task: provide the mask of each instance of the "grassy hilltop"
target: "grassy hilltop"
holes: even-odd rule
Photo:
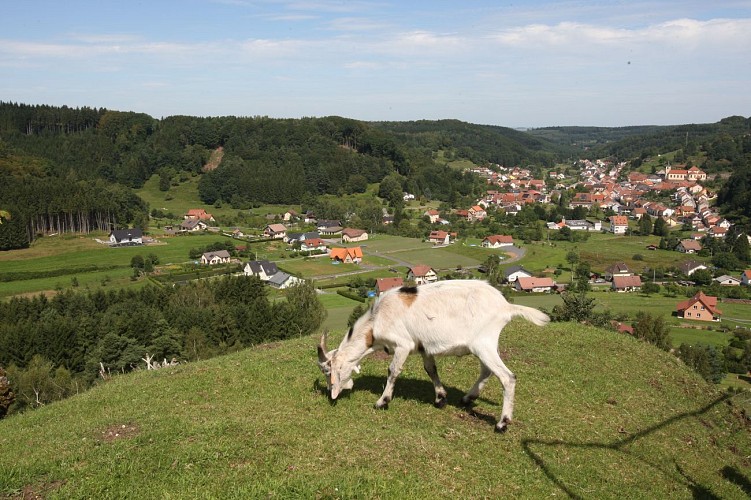
[[[747,424],[736,405],[669,354],[629,337],[574,324],[554,324],[542,329],[515,320],[501,336],[501,353],[518,377],[515,421],[506,435],[495,435],[492,428],[500,411],[501,387],[493,378],[471,412],[458,406],[459,398],[477,377],[478,366],[474,357],[439,359],[439,370],[449,393],[449,405],[441,410],[432,407],[433,390],[418,357],[411,358],[401,376],[389,411],[375,411],[372,406],[383,388],[388,362],[383,356],[367,357],[353,390],[331,405],[315,361],[315,338],[309,337],[263,346],[222,357],[153,372],[142,371],[120,377],[76,397],[0,421],[0,497],[122,498],[377,497],[389,498],[444,497],[537,498],[558,494],[578,498],[743,498],[751,492],[749,464],[751,445]]]

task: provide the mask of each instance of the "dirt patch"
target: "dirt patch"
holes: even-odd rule
[[[56,481],[53,481],[49,483],[42,483],[24,486],[21,490],[6,496],[0,495],[0,498],[18,500],[22,499],[25,500],[35,500],[47,498],[52,493],[59,489],[65,482],[60,480]]]
[[[271,350],[276,349],[282,346],[284,344],[281,342],[273,342],[269,343],[261,344],[254,346],[254,349],[261,350]]]
[[[112,425],[101,431],[97,438],[104,442],[112,442],[121,439],[128,439],[140,434],[140,430],[138,426],[134,424],[120,424],[116,425]]]
[[[220,146],[212,152],[208,163],[203,166],[203,171],[206,172],[211,171],[217,168],[220,164],[222,160],[224,153],[223,147]]]

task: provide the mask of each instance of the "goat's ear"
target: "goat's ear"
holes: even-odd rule
[[[322,335],[319,344],[317,348],[319,363],[325,363],[330,360],[327,353],[328,351],[326,345],[326,341],[328,330],[326,330]]]

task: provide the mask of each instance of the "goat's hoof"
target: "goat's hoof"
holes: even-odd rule
[[[504,417],[495,427],[495,432],[500,433],[505,433],[508,429],[508,425],[510,422],[509,418]]]
[[[382,401],[381,400],[377,401],[375,405],[374,406],[375,409],[388,409],[388,405],[390,401],[390,399],[386,399]]]
[[[461,402],[463,406],[468,406],[472,405],[477,398],[475,395],[475,397],[467,396],[466,395],[461,398]]]
[[[447,399],[444,397],[442,397],[434,402],[434,405],[435,407],[440,409],[445,407],[447,403]]]

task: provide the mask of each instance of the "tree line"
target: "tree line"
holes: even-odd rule
[[[145,365],[143,359],[147,354],[158,360],[196,361],[261,343],[309,334],[318,329],[327,314],[312,285],[304,284],[285,290],[284,300],[272,300],[265,285],[256,277],[239,276],[212,280],[203,280],[176,287],[147,286],[139,290],[79,292],[63,291],[51,298],[41,295],[30,298],[14,298],[0,305],[0,367],[4,367],[16,398],[15,409],[44,404],[84,389],[96,381],[101,370],[110,373],[126,372]],[[56,392],[52,387],[65,387]],[[40,378],[40,370],[47,375]]]

